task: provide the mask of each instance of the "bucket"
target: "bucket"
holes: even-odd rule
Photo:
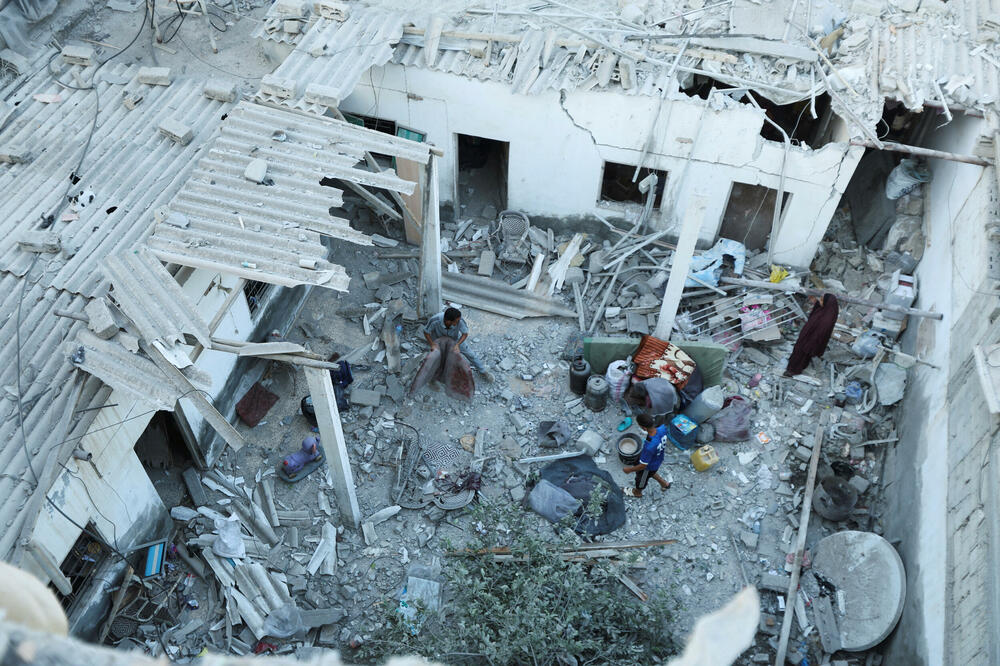
[[[642,450],[642,443],[641,436],[635,433],[625,433],[619,439],[617,443],[618,456],[621,462],[625,465],[635,465],[639,460]]]

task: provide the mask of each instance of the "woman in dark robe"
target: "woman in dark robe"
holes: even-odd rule
[[[802,373],[813,357],[821,357],[826,349],[839,315],[839,305],[835,296],[827,293],[818,299],[811,297],[815,304],[807,321],[801,329],[788,362],[784,376],[789,377]]]

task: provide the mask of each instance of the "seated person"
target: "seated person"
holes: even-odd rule
[[[650,415],[656,425],[662,424],[669,421],[679,404],[679,399],[677,391],[673,384],[665,378],[654,377],[631,385],[626,391],[625,396],[627,403],[641,412]]]

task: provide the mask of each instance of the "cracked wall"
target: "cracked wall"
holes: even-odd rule
[[[393,120],[399,125],[427,133],[428,140],[447,152],[439,162],[441,204],[463,203],[456,182],[456,133],[509,142],[508,206],[535,217],[577,220],[602,216],[611,219],[637,215],[639,205],[599,202],[603,162],[638,164],[645,148],[644,166],[669,172],[662,207],[653,214],[653,228],[677,229],[688,201],[704,196],[709,203],[699,245],[712,244],[720,228],[733,181],[778,189],[786,146],[761,138],[762,112],[747,105],[714,111],[699,99],[661,100],[611,91],[551,91],[537,95],[515,95],[508,86],[425,69],[388,65],[374,70],[340,106],[347,112]],[[776,262],[803,268],[810,262],[864,149],[833,142],[817,150],[792,145],[787,155],[785,190],[791,194],[774,244]],[[473,217],[481,211],[458,208],[456,218]]]

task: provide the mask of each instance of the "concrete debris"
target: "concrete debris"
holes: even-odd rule
[[[189,144],[194,137],[194,133],[192,129],[180,121],[170,118],[163,119],[159,126],[159,132],[171,140],[183,146]]]
[[[237,97],[237,93],[235,85],[229,81],[221,79],[209,79],[202,90],[205,97],[222,102],[234,102]]]
[[[136,79],[141,83],[149,85],[168,86],[171,84],[171,70],[167,67],[140,67],[136,75]]]
[[[94,48],[90,46],[76,45],[69,44],[63,47],[61,53],[64,62],[71,65],[78,65],[88,67],[96,64]]]
[[[61,248],[61,241],[58,235],[51,231],[43,231],[37,230],[23,233],[17,242],[19,249],[26,252],[41,253],[58,253]]]
[[[84,313],[88,318],[88,327],[98,338],[106,340],[110,339],[118,332],[119,328],[113,316],[109,307],[103,298],[90,300],[84,308]]]

